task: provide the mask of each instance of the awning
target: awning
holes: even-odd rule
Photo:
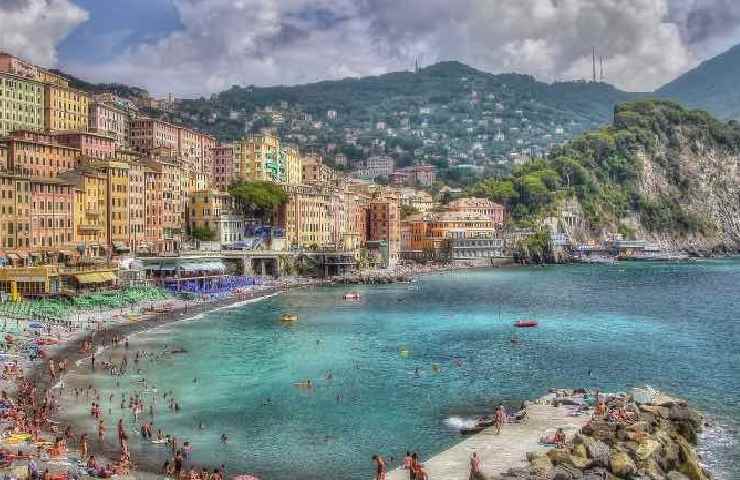
[[[126,246],[126,244],[122,242],[113,242],[113,246],[116,251],[119,252],[129,252],[130,250],[128,246]]]
[[[99,284],[114,281],[118,278],[113,272],[88,272],[84,273],[74,274],[75,279],[81,284]]]
[[[179,270],[188,272],[203,271],[211,272],[216,271],[225,271],[225,264],[221,261],[205,261],[201,262],[192,262],[184,263],[178,266]]]

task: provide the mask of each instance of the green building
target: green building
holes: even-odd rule
[[[15,130],[25,129],[39,131],[44,129],[44,89],[42,84],[36,81],[5,73],[0,73],[0,136],[4,136]]]

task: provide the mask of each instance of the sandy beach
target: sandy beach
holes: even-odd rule
[[[122,308],[83,312],[75,312],[44,331],[46,338],[55,338],[56,344],[46,346],[44,358],[32,360],[21,356],[8,358],[15,361],[18,368],[10,376],[5,374],[0,386],[11,398],[17,395],[17,382],[25,381],[35,386],[36,403],[46,405],[50,399],[59,406],[50,413],[36,439],[18,442],[18,437],[6,431],[0,439],[0,448],[7,452],[23,451],[23,459],[17,459],[0,471],[17,478],[26,478],[27,465],[32,458],[40,473],[47,469],[52,474],[60,474],[72,468],[76,469],[87,459],[81,459],[77,443],[73,440],[62,455],[50,459],[38,446],[51,444],[62,432],[58,418],[63,412],[65,403],[76,400],[61,388],[68,374],[88,371],[91,352],[83,349],[84,342],[92,342],[92,349],[99,357],[110,344],[113,338],[125,338],[134,334],[200,315],[221,308],[236,307],[271,297],[285,290],[286,283],[278,283],[218,298],[191,300],[171,298],[142,302]],[[111,445],[102,446],[90,441],[88,453],[95,454],[99,462],[111,463],[119,452]],[[144,471],[157,472],[157,465],[137,466],[138,470],[118,478],[144,478],[150,475]],[[27,325],[21,325],[25,320],[19,320],[16,341],[32,336]],[[67,364],[67,369],[60,369],[54,379],[50,376],[48,366]],[[13,428],[12,423],[5,422],[4,429]]]

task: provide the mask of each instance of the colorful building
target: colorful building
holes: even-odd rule
[[[225,192],[234,179],[234,146],[231,144],[223,144],[217,146],[214,150],[214,157],[212,177],[213,187]]]
[[[397,191],[390,189],[383,189],[376,192],[368,203],[368,231],[367,244],[372,244],[380,253],[385,266],[395,266],[400,258],[400,197]]]
[[[239,215],[235,200],[228,193],[206,190],[191,193],[189,223],[191,230],[195,228],[204,228],[213,232],[214,240],[222,244],[228,244],[244,240],[244,221],[243,216]]]
[[[144,246],[150,253],[161,252],[165,251],[164,238],[164,213],[163,190],[163,169],[161,164],[147,164],[143,166],[144,186],[144,236],[143,240]]]
[[[98,170],[88,165],[84,165],[75,170],[61,174],[59,178],[73,185],[74,197],[74,229],[73,240],[78,252],[86,256],[105,256],[108,246],[107,227],[108,187],[106,175]]]
[[[44,111],[44,86],[37,81],[6,73],[0,73],[0,136],[6,135],[15,130],[22,130],[41,131],[45,128]]]
[[[131,122],[132,120],[129,112],[110,103],[106,103],[101,101],[92,101],[89,105],[89,123],[88,125],[89,131],[99,133],[113,138],[116,147],[120,149],[130,149]]]
[[[45,128],[49,131],[87,131],[89,120],[89,106],[90,98],[88,94],[82,91],[67,87],[54,84],[45,84],[44,99],[44,112]]]
[[[131,120],[130,145],[135,150],[144,153],[148,153],[153,150],[160,147],[165,147],[170,148],[177,152],[180,152],[179,143],[180,127],[163,121],[142,117]]]
[[[300,185],[303,181],[303,159],[295,146],[289,145],[281,145],[277,137],[270,134],[257,134],[244,137],[233,145],[234,164],[233,177],[245,181],[268,181],[293,185]]]
[[[31,198],[30,191],[30,183],[27,177],[6,173],[0,173],[0,243],[3,249],[12,251],[17,250],[26,252],[31,248],[30,233]]]
[[[324,164],[321,156],[315,153],[311,153],[304,156],[302,160],[302,182],[308,184],[319,184],[326,185],[335,183],[337,179],[336,172],[330,167]]]
[[[31,209],[30,223],[31,227],[31,251],[43,252],[49,257],[60,255],[71,257],[75,248],[74,237],[74,189],[72,184],[61,179],[51,178],[44,179],[31,177],[30,181]]]
[[[60,173],[72,170],[78,166],[81,154],[80,149],[67,146],[60,143],[51,135],[27,130],[14,132],[3,140],[7,147],[7,168],[12,172],[33,177],[54,178]]]
[[[468,215],[476,215],[490,218],[494,225],[498,226],[503,224],[505,219],[505,208],[501,205],[484,198],[472,197],[464,197],[452,201],[445,206],[446,210],[451,211],[461,212]]]
[[[52,134],[52,138],[58,143],[80,150],[81,154],[88,157],[99,159],[106,159],[113,158],[117,150],[117,146],[114,138],[107,134],[91,132],[61,132]]]

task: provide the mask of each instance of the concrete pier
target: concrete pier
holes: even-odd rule
[[[482,432],[466,438],[454,446],[428,459],[422,458],[422,462],[431,479],[462,480],[469,480],[469,460],[473,452],[477,452],[481,459],[482,471],[487,478],[503,473],[513,467],[521,467],[527,465],[526,452],[544,451],[549,448],[539,443],[540,437],[548,430],[563,428],[569,438],[588,422],[590,418],[588,414],[577,417],[568,416],[568,409],[564,406],[555,407],[536,403],[529,403],[527,409],[528,420],[524,424],[510,423],[505,424],[500,435],[496,434],[495,428],[488,428]],[[409,479],[407,470],[398,469],[388,473],[388,480],[405,480]],[[553,399],[552,394],[542,399]]]

